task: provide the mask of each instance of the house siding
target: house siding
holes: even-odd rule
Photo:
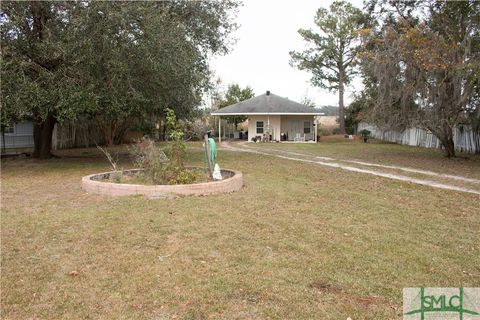
[[[304,127],[304,122],[310,122],[310,133],[305,135],[305,140],[314,140],[314,128],[313,124],[314,120],[314,116],[296,115],[282,116],[281,123],[281,132],[288,134],[288,140],[293,140],[295,136],[295,133],[300,133],[303,137]]]
[[[270,123],[270,127],[273,131],[272,138],[274,140],[280,140],[281,115],[273,115],[269,116],[265,115],[258,116],[250,116],[248,119],[248,141],[251,141],[252,138],[256,136],[264,136],[261,134],[256,134],[256,121],[264,121],[264,130],[268,129],[267,128],[268,122]]]
[[[314,116],[308,115],[269,115],[271,116],[264,115],[250,116],[248,119],[248,141],[251,141],[252,138],[256,136],[262,136],[262,134],[256,134],[256,121],[263,121],[265,130],[266,130],[268,121],[270,122],[270,127],[273,131],[272,138],[274,140],[280,141],[280,136],[282,132],[288,134],[288,139],[293,140],[295,136],[295,133],[300,133],[303,137],[304,127],[304,122],[310,122],[310,133],[305,135],[305,140],[314,140],[314,135],[315,129],[313,125],[314,121]]]
[[[26,122],[14,123],[14,133],[4,133],[4,139],[0,137],[0,148],[10,149],[21,148],[29,148],[33,147],[34,143],[33,138],[33,123],[30,121],[24,121]],[[5,147],[3,144],[5,141]]]

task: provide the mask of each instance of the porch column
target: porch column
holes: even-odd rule
[[[219,143],[221,143],[221,116],[219,116]]]
[[[268,114],[267,119],[267,142],[270,142],[270,119]]]
[[[315,126],[314,135],[314,141],[316,144],[317,140],[317,136],[318,122],[316,118],[314,116],[314,128]]]

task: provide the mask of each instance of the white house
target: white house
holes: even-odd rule
[[[30,148],[34,146],[33,133],[33,123],[30,121],[23,121],[12,125],[5,128],[0,139],[0,147],[3,151],[5,149],[26,148]]]
[[[221,116],[248,116],[248,141],[252,141],[252,137],[264,141],[312,141],[316,142],[317,136],[317,126],[315,122],[316,117],[324,114],[311,107],[298,103],[271,93],[268,91],[264,94],[220,109],[210,114],[219,117],[219,131],[221,130],[220,123]]]

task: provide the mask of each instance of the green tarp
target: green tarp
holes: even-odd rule
[[[216,163],[217,152],[215,140],[213,138],[209,138],[208,141],[209,146],[210,150],[210,154],[211,166],[213,169]],[[205,154],[205,162],[209,161],[208,160],[207,154]]]

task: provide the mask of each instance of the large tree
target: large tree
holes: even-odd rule
[[[86,73],[92,77],[89,83],[93,84],[98,104],[92,114],[104,130],[107,142],[111,144],[120,140],[122,134],[132,121],[142,117],[148,119],[163,118],[166,106],[173,109],[179,118],[188,118],[195,114],[196,107],[200,105],[203,93],[210,88],[210,72],[208,62],[209,57],[214,54],[222,54],[228,52],[228,35],[235,26],[229,18],[229,11],[237,5],[233,2],[204,2],[169,1],[165,2],[93,2],[84,12],[85,17],[79,20],[78,31],[91,34],[92,40],[78,49],[84,52],[85,62],[81,64],[88,69]]]
[[[479,86],[480,60],[479,40],[477,36],[480,30],[480,4],[475,1],[452,2],[434,1],[424,1],[421,7],[417,3],[417,12],[406,4],[382,3],[382,6],[395,8],[386,17],[380,31],[375,34],[368,44],[369,48],[364,55],[365,70],[372,80],[376,88],[375,102],[368,111],[369,118],[376,123],[385,127],[402,129],[408,126],[420,126],[431,131],[440,141],[448,157],[455,156],[453,133],[454,127],[459,124],[468,122],[468,118],[475,114],[478,109],[478,102],[475,98]]]
[[[74,63],[72,58],[73,53],[65,39],[66,34],[73,9],[78,4],[71,2],[47,2],[33,1],[28,3],[3,1],[1,15],[2,66],[1,70],[2,84],[2,113],[2,124],[18,120],[25,117],[31,117],[34,122],[34,156],[42,158],[50,157],[51,141],[52,134],[56,121],[68,118],[82,111],[82,107],[88,99],[88,95],[82,89],[71,68]]]
[[[311,81],[313,85],[330,90],[338,90],[339,100],[339,117],[340,131],[345,134],[344,105],[344,98],[345,86],[349,84],[355,71],[354,68],[356,55],[359,49],[359,34],[364,22],[364,16],[361,11],[345,1],[336,1],[331,4],[330,10],[323,8],[318,9],[314,22],[320,30],[319,34],[309,29],[302,29],[298,32],[310,46],[310,47],[302,52],[290,51],[291,59],[291,64],[302,70],[309,70],[312,74]]]
[[[95,118],[104,130],[107,143],[113,143],[129,124],[132,118],[162,116],[165,106],[171,106],[180,117],[188,117],[200,102],[203,93],[210,85],[210,75],[208,59],[211,55],[227,53],[229,46],[229,34],[236,26],[230,17],[238,5],[232,1],[212,2],[208,1],[124,2],[33,2],[6,2],[2,3],[2,54],[4,61],[2,68],[2,81],[9,86],[1,92],[5,108],[12,110],[22,110],[23,115],[33,117],[35,124],[35,156],[45,158],[50,156],[52,130],[56,122],[86,114]],[[19,112],[4,112],[17,115]]]
[[[252,88],[248,86],[242,89],[238,84],[229,84],[227,91],[224,96],[220,100],[218,104],[219,108],[227,107],[228,106],[251,98],[255,96]],[[247,120],[247,116],[227,116],[223,118],[225,118],[229,123],[233,123],[237,129],[238,124]]]

